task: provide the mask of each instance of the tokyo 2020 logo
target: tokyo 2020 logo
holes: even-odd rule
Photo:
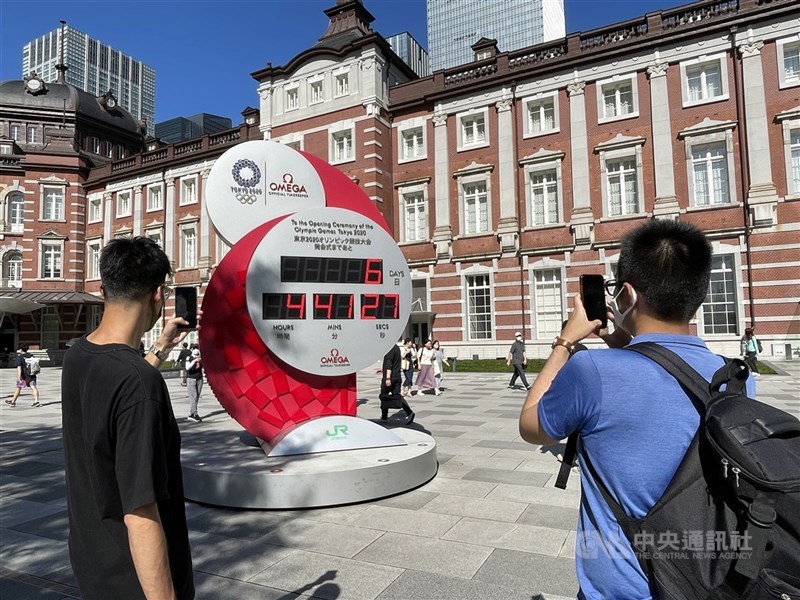
[[[236,161],[232,169],[232,175],[237,184],[242,187],[250,188],[254,187],[260,182],[261,176],[261,172],[256,163],[248,159],[241,159]]]

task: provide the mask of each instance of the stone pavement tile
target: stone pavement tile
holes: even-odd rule
[[[510,550],[496,549],[476,574],[474,579],[498,585],[507,585],[514,588],[528,590],[531,596],[541,592],[573,597],[577,594],[578,586],[573,560]]]
[[[4,490],[0,494],[0,528],[5,527],[7,528],[17,524],[32,520],[38,517],[43,517],[55,513],[60,512],[63,508],[50,503],[43,503],[20,499],[15,498],[5,495],[5,490],[0,484],[0,489]]]
[[[346,525],[342,525],[298,518],[283,525],[265,537],[262,541],[267,543],[312,551],[327,554],[351,558],[381,536],[383,532]]]
[[[440,450],[444,453],[459,457],[470,456],[489,457],[496,453],[496,449],[472,446],[459,439],[455,440],[446,439],[438,441],[437,450]]]
[[[532,450],[518,449],[498,449],[494,456],[497,458],[507,458],[516,459],[521,461],[536,460],[540,455],[536,452]]]
[[[488,545],[493,547],[554,556],[559,555],[569,534],[569,530],[554,529],[550,528],[489,521],[465,518],[461,520],[443,536],[443,539],[467,543]]]
[[[329,599],[373,600],[391,584],[402,573],[402,569],[310,552],[298,551],[291,556],[271,566],[251,579],[251,582],[305,594],[313,594],[313,597]]]
[[[196,517],[212,509],[212,507],[205,505],[196,503],[189,501],[185,501],[186,518],[189,519]]]
[[[304,518],[333,523],[352,523],[356,522],[360,515],[370,508],[371,503],[364,503],[326,508],[306,509],[297,515]]]
[[[443,475],[440,469],[440,473],[432,480],[423,486],[424,491],[432,491],[441,494],[449,494],[479,498],[485,497],[495,486],[495,484],[485,482],[473,481],[465,481],[458,478],[448,478]]]
[[[448,408],[457,409],[460,411],[469,410],[478,408],[477,404],[445,404],[443,403],[438,405],[441,408]]]
[[[575,559],[575,551],[577,531],[570,531],[569,534],[559,555],[566,558]]]
[[[412,570],[405,570],[376,600],[527,600],[531,600],[531,595],[525,591],[512,589],[469,579],[465,579]]]
[[[410,492],[383,499],[376,501],[379,505],[416,510],[420,509],[439,494],[417,489]]]
[[[42,576],[43,579],[74,588],[77,592],[77,582],[75,579],[71,566],[62,568]]]
[[[485,469],[479,468],[471,471],[462,478],[468,480],[519,485],[542,487],[549,479],[550,475],[536,472],[510,471],[495,469]]]
[[[530,505],[516,522],[521,524],[536,525],[544,527],[553,527],[559,529],[573,530],[577,527],[579,511],[578,508],[566,507],[561,507],[538,503]]]
[[[196,517],[188,519],[187,523],[190,530],[220,535],[226,537],[254,540],[261,538],[286,523],[298,517],[298,513],[287,511],[244,511],[213,508]]]
[[[562,490],[554,488],[542,488],[504,484],[498,484],[496,488],[487,496],[487,499],[492,499],[515,502],[524,502],[532,504],[545,504],[558,507],[571,507],[578,508],[580,500],[580,492],[571,490]]]
[[[528,506],[524,503],[490,499],[486,498],[475,498],[445,494],[441,494],[425,506],[425,511],[467,517],[497,521],[515,522]]]
[[[387,533],[356,556],[356,560],[459,577],[468,578],[473,576],[492,552],[491,548],[484,546],[467,544],[394,533]]]
[[[433,436],[434,438],[439,437],[456,438],[461,436],[465,433],[462,431],[450,431],[436,428]]]
[[[457,456],[448,463],[453,466],[468,466],[472,468],[479,468],[502,469],[511,471],[516,469],[520,465],[522,461],[518,459],[498,458],[494,456],[489,457],[475,456]]]
[[[44,538],[68,542],[69,532],[68,512],[64,510],[60,510],[59,512],[43,516],[11,526],[10,529]]]
[[[468,427],[479,427],[483,422],[483,420],[467,420],[445,419],[441,419],[434,422],[434,424],[439,425],[451,425],[455,426]]]
[[[21,460],[11,461],[4,460],[0,467],[0,482],[3,476],[10,475],[14,475],[20,477],[30,477],[42,474],[51,473],[64,470],[58,466],[51,463],[28,459],[19,459]]]
[[[437,477],[442,477],[450,479],[459,479],[473,468],[468,466],[456,466],[448,464],[440,465],[437,473]]]
[[[68,547],[66,542],[36,536],[4,528],[0,533],[0,563],[4,568],[33,575],[41,576],[69,566]]]
[[[297,551],[289,548],[264,543],[260,541],[251,541],[195,532],[190,532],[190,540],[192,551],[192,562],[194,570],[209,574],[218,575],[230,578],[245,581],[256,575],[265,569]]]
[[[371,506],[351,523],[359,527],[426,537],[440,538],[446,532],[460,519],[456,516],[390,507],[382,506]]]
[[[60,477],[53,474],[46,476],[42,475],[35,477],[20,477],[11,475],[3,476],[1,482],[3,495],[35,502],[49,503],[63,499],[66,495],[66,487],[62,473]]]
[[[536,454],[527,460],[523,461],[516,470],[519,471],[529,471],[547,473],[557,473],[560,467],[560,461],[554,456],[549,454],[545,455]]]
[[[64,598],[71,598],[67,596],[60,592],[42,588],[32,583],[28,583],[4,577],[0,577],[0,598],[11,600],[61,600]],[[76,592],[75,598],[78,597]]]
[[[580,471],[576,471],[574,467],[567,482],[566,490],[580,491],[581,487],[581,480]],[[553,473],[546,482],[543,487],[548,488],[554,488],[558,477],[558,473]]]
[[[475,446],[499,449],[520,450],[526,452],[530,452],[534,446],[525,442],[497,440],[483,440],[475,444]]]
[[[234,579],[199,572],[195,572],[194,580],[197,599],[214,599],[225,600],[229,599],[242,600],[297,600],[304,597],[296,594],[258,584],[242,582]]]
[[[458,411],[450,410],[449,411],[431,410],[426,408],[421,410],[415,410],[416,418],[425,419],[433,417],[446,416],[452,416],[460,414]]]

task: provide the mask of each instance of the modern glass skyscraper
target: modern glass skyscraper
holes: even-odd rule
[[[409,32],[402,32],[386,38],[386,40],[398,56],[420,77],[425,77],[430,74],[429,55]]]
[[[155,118],[155,69],[69,26],[65,25],[25,44],[22,50],[22,77],[26,76],[35,71],[46,82],[56,82],[63,31],[64,64],[68,67],[66,82],[85,91],[100,96],[111,90],[120,105],[136,117],[146,121],[148,134],[154,134]]]
[[[564,0],[427,0],[427,16],[428,48],[432,72],[473,61],[471,46],[482,37],[497,40],[499,51],[505,52],[564,37],[565,33]]]

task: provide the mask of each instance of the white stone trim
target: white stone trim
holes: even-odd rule
[[[694,58],[682,61],[679,66],[680,70],[682,106],[687,107],[716,102],[729,99],[728,67],[727,65],[728,53],[722,53],[707,55],[703,54]],[[687,75],[687,69],[691,69],[698,66],[715,63],[719,65],[721,88],[721,94],[717,96],[695,100],[689,100],[689,89]]]
[[[598,123],[606,123],[638,117],[640,112],[639,107],[638,82],[638,77],[636,72],[622,75],[615,75],[610,78],[600,80],[595,83]],[[628,113],[616,115],[606,116],[605,112],[604,93],[603,88],[612,86],[617,87],[624,85],[626,81],[630,83],[632,95],[632,111]]]
[[[457,152],[472,150],[490,146],[490,137],[489,114],[488,107],[479,108],[456,114],[457,134]],[[482,115],[484,127],[484,140],[479,142],[474,142],[468,144],[464,142],[464,121],[475,119]]]
[[[529,138],[552,134],[560,132],[559,92],[557,91],[539,93],[522,99],[524,124],[523,129],[523,138]],[[531,105],[540,105],[549,101],[552,100],[554,112],[554,128],[536,132],[532,131],[530,127],[530,111]]]
[[[791,79],[787,79],[784,67],[784,60],[787,47],[791,49],[800,51],[800,34],[796,34],[792,36],[776,40],[777,67],[778,71],[778,80],[779,88],[783,89],[800,85],[800,73]]]

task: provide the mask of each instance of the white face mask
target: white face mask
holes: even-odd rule
[[[623,324],[625,319],[634,307],[637,301],[637,296],[635,290],[631,286],[632,301],[629,307],[623,312],[620,311],[617,301],[617,299],[625,289],[623,286],[620,290],[608,303],[609,308],[611,308],[614,318],[615,326],[627,331]]]

